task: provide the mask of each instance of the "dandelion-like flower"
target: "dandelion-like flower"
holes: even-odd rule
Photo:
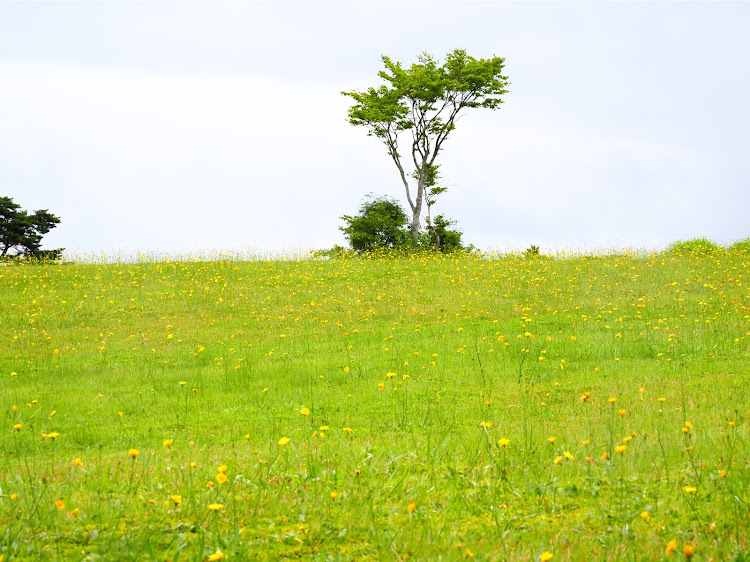
[[[135,459],[136,458],[140,455],[140,453],[139,449],[134,448],[130,448],[128,452],[131,458]]]
[[[283,437],[278,440],[278,445],[282,446],[282,447],[287,445],[290,441],[290,438],[286,437]]]

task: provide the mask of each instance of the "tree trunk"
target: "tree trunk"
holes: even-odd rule
[[[413,213],[413,216],[410,228],[413,240],[417,245],[419,238],[420,218],[424,196],[425,180],[426,180],[424,172],[421,169],[418,177],[417,192],[415,202],[412,209]]]

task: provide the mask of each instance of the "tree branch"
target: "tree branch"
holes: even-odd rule
[[[413,212],[415,211],[415,205],[411,197],[409,185],[408,181],[397,151],[397,134],[393,134],[388,130],[387,137],[387,143],[388,151],[398,169],[404,186],[406,191],[407,200]]]

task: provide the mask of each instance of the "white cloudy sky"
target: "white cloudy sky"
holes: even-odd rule
[[[368,191],[404,199],[398,175],[378,141],[346,123],[347,100],[339,91],[377,85],[381,53],[410,64],[422,50],[439,57],[459,46],[475,57],[503,56],[512,85],[501,110],[467,113],[443,151],[441,170],[449,190],[435,209],[459,221],[467,241],[485,248],[522,248],[531,244],[562,248],[660,247],[676,239],[705,236],[724,243],[750,236],[750,33],[750,2],[578,2],[271,0],[265,1],[0,2],[0,195],[10,195],[26,209],[48,208],[62,218],[62,224],[45,238],[46,245],[83,252],[255,247],[268,252],[343,244],[338,216],[354,212]]]

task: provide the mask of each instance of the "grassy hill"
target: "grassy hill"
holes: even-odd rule
[[[549,559],[660,558],[668,555],[720,559],[747,556],[750,490],[750,255],[723,251],[708,255],[681,253],[569,257],[565,259],[434,255],[291,261],[222,261],[115,264],[18,265],[0,268],[0,527],[0,552],[6,559],[108,559],[274,559],[300,556],[323,559]]]

